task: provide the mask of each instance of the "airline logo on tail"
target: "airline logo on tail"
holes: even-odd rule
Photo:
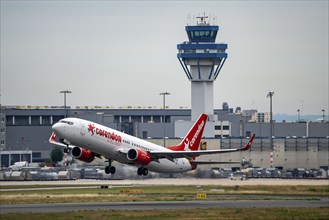
[[[196,139],[197,141],[198,136],[203,129],[203,128],[205,124],[205,122],[203,121],[201,121],[201,124],[199,124],[198,128],[193,137],[191,141],[190,142],[188,137],[187,136],[184,143],[185,147],[184,148],[185,151],[193,150],[193,144],[194,146]]]
[[[183,151],[181,150],[188,151],[193,151],[198,150],[201,139],[206,122],[207,118],[207,116],[206,114],[202,114],[192,127],[183,140],[179,145],[175,146],[167,147],[170,149],[176,151]]]
[[[201,131],[202,130],[203,132],[204,123],[205,125],[204,121],[201,121],[201,123],[198,127],[198,128],[191,141],[190,144],[191,148],[193,146],[197,138]]]
[[[184,148],[185,151],[189,151],[191,149],[189,148],[190,142],[188,138],[186,138],[186,142],[184,142],[185,147]]]

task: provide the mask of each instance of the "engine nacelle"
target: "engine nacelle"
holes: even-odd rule
[[[82,161],[89,163],[93,161],[95,157],[94,153],[92,151],[84,149],[85,148],[78,147],[74,147],[71,152],[71,155],[75,158]]]
[[[128,149],[127,156],[128,160],[129,160],[141,165],[147,165],[151,162],[151,158],[149,154],[146,152],[140,149],[130,149],[129,151]]]

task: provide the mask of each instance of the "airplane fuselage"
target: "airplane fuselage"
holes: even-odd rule
[[[54,125],[53,129],[57,136],[62,139],[68,144],[80,147],[86,149],[103,156],[110,160],[114,160],[121,163],[139,166],[142,166],[134,163],[128,159],[126,154],[122,152],[127,152],[131,149],[139,149],[146,152],[151,151],[172,151],[166,148],[132,136],[107,127],[96,123],[81,119],[75,118],[68,118],[62,120]],[[184,158],[175,158],[173,159],[161,158],[156,160],[152,160],[149,164],[143,166],[144,167],[151,171],[162,173],[186,172],[193,169],[188,159]]]

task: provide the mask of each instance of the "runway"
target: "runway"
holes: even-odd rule
[[[28,212],[34,213],[65,212],[71,211],[92,210],[167,210],[184,209],[207,208],[273,208],[292,207],[296,208],[309,207],[329,207],[329,199],[322,199],[320,200],[249,200],[227,201],[178,201],[136,202],[109,202],[87,203],[66,203],[44,204],[18,204],[2,205],[0,206],[1,214],[9,213]]]
[[[283,199],[280,198],[269,200],[265,197],[257,196],[254,198],[247,197],[240,200],[228,200],[208,201],[204,200],[192,201],[153,201],[147,202],[143,201],[133,202],[99,202],[77,203],[60,203],[38,204],[12,204],[0,205],[0,214],[23,212],[39,213],[62,212],[88,210],[165,210],[205,208],[269,208],[292,207],[302,208],[303,207],[325,207],[329,209],[329,198],[317,197],[314,199],[291,197]],[[198,186],[213,185],[233,186],[240,185],[292,185],[296,186],[301,185],[328,185],[328,180],[298,180],[252,179],[245,181],[233,181],[225,179],[199,179],[187,178],[185,179],[152,179],[130,180],[88,180],[66,181],[24,182],[0,182],[0,186],[20,186],[18,189],[4,189],[0,187],[0,191],[21,190],[25,190],[23,185],[35,185],[34,190],[39,190],[37,186],[43,186],[41,189],[45,189],[44,186],[52,188],[91,188],[104,185],[112,187],[147,185],[194,185]]]

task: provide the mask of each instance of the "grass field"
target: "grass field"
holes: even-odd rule
[[[231,200],[242,199],[257,199],[257,196],[266,196],[267,199],[278,199],[276,196],[281,196],[279,199],[285,199],[285,196],[307,196],[306,199],[312,199],[312,197],[329,197],[329,185],[325,186],[264,186],[260,185],[256,186],[206,186],[199,187],[193,186],[151,186],[139,185],[141,186],[128,187],[102,188],[99,186],[86,186],[89,188],[76,188],[74,187],[69,189],[60,187],[53,189],[45,188],[38,186],[37,191],[29,186],[22,190],[18,190],[16,186],[6,187],[7,189],[12,189],[12,191],[1,191],[0,204],[13,204],[36,203],[60,203],[83,202],[114,202],[137,201],[179,201],[196,200],[197,193],[202,193],[207,195],[207,200],[222,200],[227,199]]]
[[[207,200],[222,200],[257,199],[261,198],[282,200],[287,199],[291,199],[291,196],[296,196],[300,199],[317,199],[325,197],[329,198],[329,185],[315,186],[302,186],[298,185],[290,186],[267,186],[263,185],[249,186],[222,186],[218,185],[196,186],[174,186],[170,185],[152,186],[146,185],[124,186],[117,186],[113,188],[102,188],[98,185],[90,185],[85,188],[80,188],[72,186],[69,190],[67,185],[52,187],[54,186],[1,186],[0,204],[7,204],[40,203],[61,203],[84,202],[112,202],[135,201],[178,201],[197,200],[196,193],[203,193],[207,195]],[[220,208],[181,210],[119,211],[108,211],[104,210],[55,213],[19,213],[1,214],[1,220],[8,219],[113,219],[216,219],[329,219],[329,207],[309,208],[305,208]]]
[[[5,220],[19,220],[40,219],[55,220],[74,219],[87,220],[91,219],[100,220],[112,219],[119,220],[123,219],[142,220],[180,219],[186,219],[190,220],[195,219],[244,219],[248,220],[253,219],[264,219],[268,220],[277,219],[303,219],[307,220],[318,219],[328,220],[329,218],[328,208],[270,208],[272,209],[260,208],[212,208],[210,209],[200,209],[178,210],[171,210],[129,211],[103,211],[105,210],[91,211],[68,212],[62,213],[14,213],[1,215],[1,219]]]

